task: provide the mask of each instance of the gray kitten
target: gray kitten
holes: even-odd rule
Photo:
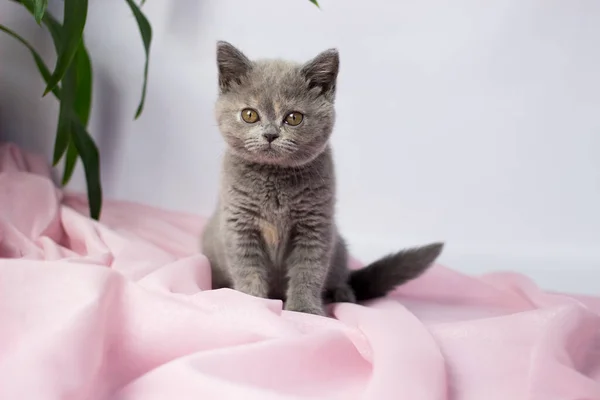
[[[252,61],[228,42],[218,42],[217,49],[220,94],[216,103],[216,116],[220,130],[228,146],[224,158],[218,207],[203,233],[202,247],[211,264],[213,288],[230,287],[253,296],[283,299],[287,310],[324,315],[323,303],[332,302],[356,302],[382,297],[397,286],[420,275],[432,264],[442,251],[443,243],[437,243],[392,254],[356,271],[350,271],[347,266],[347,249],[334,221],[335,193],[335,174],[328,140],[333,130],[335,117],[334,102],[339,64],[338,52],[334,49],[327,50],[303,65],[277,60]]]

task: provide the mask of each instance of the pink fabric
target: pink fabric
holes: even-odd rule
[[[206,258],[196,250],[202,222],[201,218],[123,202],[106,202],[101,224],[86,218],[86,202],[79,196],[60,192],[49,178],[49,168],[44,160],[24,153],[12,145],[0,147],[0,374],[0,399],[179,399],[298,399],[523,400],[600,400],[600,299],[545,293],[524,276],[508,273],[469,277],[438,265],[419,280],[407,284],[389,298],[365,306],[342,304],[332,307],[333,319],[282,311],[282,302],[254,298],[229,290],[209,290],[210,271]]]

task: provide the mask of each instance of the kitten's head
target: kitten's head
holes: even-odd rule
[[[216,105],[216,115],[220,130],[231,150],[240,157],[253,162],[286,166],[299,166],[311,161],[324,151],[333,128],[335,116],[334,103],[339,61],[338,52],[334,49],[326,50],[305,64],[276,60],[262,60],[252,61],[228,42],[218,42],[217,53],[220,92]]]

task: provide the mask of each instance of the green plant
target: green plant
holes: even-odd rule
[[[46,27],[51,35],[57,55],[57,59],[53,72],[49,70],[41,56],[26,40],[9,28],[0,23],[0,30],[22,43],[30,52],[46,84],[43,96],[52,93],[60,103],[53,157],[54,167],[64,158],[65,162],[62,180],[63,185],[68,184],[79,158],[82,162],[85,172],[90,214],[92,218],[99,219],[102,205],[102,190],[100,176],[100,156],[96,145],[87,130],[91,108],[93,73],[91,61],[84,40],[83,35],[88,9],[88,0],[64,0],[62,24],[47,11],[48,0],[12,0],[24,6],[33,16],[38,24]],[[140,9],[145,0],[138,5],[132,0],[125,0],[134,15],[141,35],[146,57],[145,62],[141,99],[135,114],[136,119],[142,114],[145,102],[150,49],[152,38],[151,25]],[[319,7],[317,0],[308,0]]]
[[[39,53],[24,39],[6,26],[0,24],[0,29],[22,43],[31,53],[39,71],[46,83],[46,87],[43,96],[51,92],[58,100],[60,104],[53,158],[53,166],[65,158],[64,170],[62,180],[63,185],[69,182],[78,160],[82,160],[86,179],[90,214],[94,219],[99,219],[102,203],[102,191],[100,177],[100,161],[98,149],[87,130],[91,108],[92,88],[92,64],[82,36],[86,22],[88,7],[88,0],[64,0],[62,24],[47,11],[48,0],[12,0],[23,5],[34,17],[38,24],[43,24],[51,34],[57,55],[57,60],[53,73],[49,70]],[[130,0],[125,0],[133,12],[141,34],[146,54],[146,60],[141,100],[134,118],[141,116],[145,99],[149,51],[152,38],[151,26],[137,4]]]

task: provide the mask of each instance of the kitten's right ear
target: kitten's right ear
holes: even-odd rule
[[[239,50],[228,42],[222,41],[217,41],[217,63],[219,74],[219,85],[221,93],[225,93],[230,88],[232,83],[236,82],[239,83],[242,77],[249,72],[252,67],[252,62]]]

